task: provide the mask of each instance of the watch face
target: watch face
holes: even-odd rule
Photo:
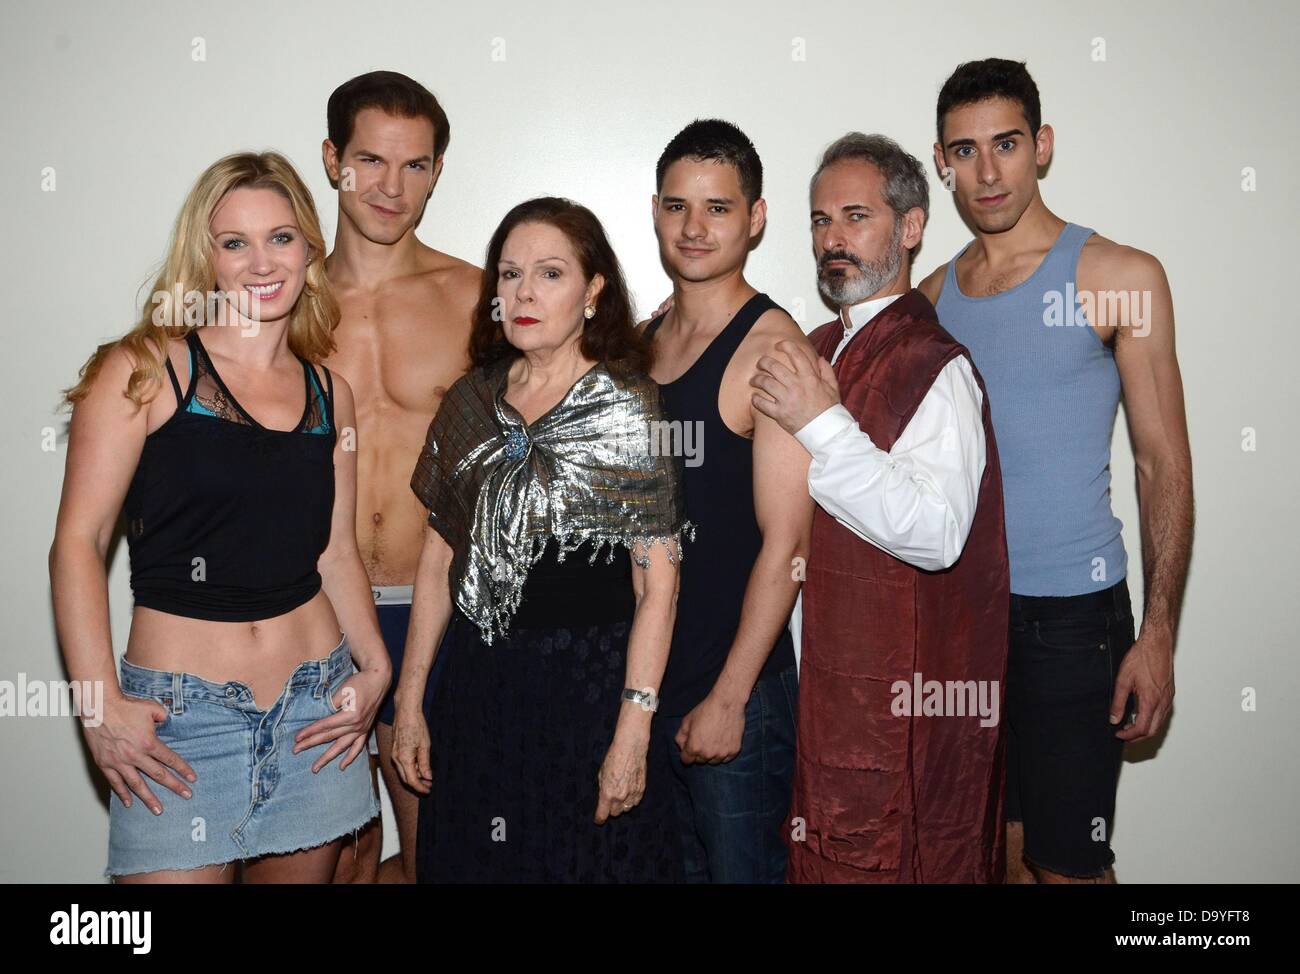
[[[653,690],[649,688],[641,690],[635,690],[628,688],[623,691],[623,698],[635,702],[644,709],[652,711],[657,710],[658,700]]]

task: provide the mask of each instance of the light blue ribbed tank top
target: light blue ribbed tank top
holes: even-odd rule
[[[1112,512],[1110,500],[1110,445],[1121,389],[1113,352],[1104,346],[1079,309],[1075,278],[1079,254],[1092,229],[1068,223],[1036,271],[1024,283],[992,297],[971,298],[960,292],[954,268],[965,247],[949,263],[936,311],[943,327],[967,348],[984,380],[1001,463],[1012,593],[1024,595],[1074,595],[1109,588],[1126,575],[1127,563],[1119,519]]]

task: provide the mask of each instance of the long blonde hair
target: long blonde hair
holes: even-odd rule
[[[230,191],[240,188],[271,189],[281,194],[291,204],[299,229],[310,248],[304,288],[289,317],[288,346],[295,354],[316,364],[335,349],[332,333],[339,319],[339,306],[325,273],[323,237],[312,196],[290,162],[277,152],[245,152],[228,155],[207,168],[190,190],[175,224],[166,258],[135,326],[120,339],[100,345],[80,370],[78,383],[64,392],[64,401],[72,406],[86,396],[107,355],[119,345],[130,354],[134,367],[124,394],[141,406],[163,385],[167,338],[182,338],[196,326],[175,307],[175,294],[212,293],[216,286],[209,227],[213,211]],[[160,310],[168,311],[162,324],[156,320]]]

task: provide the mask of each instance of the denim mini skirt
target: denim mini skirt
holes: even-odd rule
[[[200,867],[313,848],[359,829],[379,813],[379,804],[365,753],[340,772],[341,753],[314,775],[310,768],[333,741],[292,754],[296,735],[306,726],[340,711],[333,697],[355,669],[345,634],[328,657],[300,663],[269,710],[258,710],[250,687],[237,681],[215,683],[189,673],[160,671],[120,661],[120,681],[123,694],[155,700],[167,707],[168,717],[154,726],[159,740],[187,761],[196,773],[189,800],[144,776],[145,781],[164,808],[157,816],[135,795],[129,809],[111,792],[107,876]]]

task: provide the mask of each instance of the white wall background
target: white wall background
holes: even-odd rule
[[[805,187],[821,148],[849,129],[888,133],[929,165],[936,91],[958,62],[994,55],[1027,60],[1057,134],[1057,155],[1041,191],[1055,213],[1160,257],[1173,287],[1196,475],[1198,531],[1177,657],[1177,703],[1169,731],[1158,747],[1131,748],[1122,776],[1115,842],[1121,881],[1300,881],[1300,844],[1295,836],[1297,696],[1293,508],[1296,491],[1294,296],[1281,286],[1294,276],[1297,63],[1291,46],[1300,18],[1293,3],[1008,3],[742,2],[577,3],[313,2],[6,2],[0,15],[0,257],[5,313],[0,322],[0,497],[1,679],[65,679],[53,631],[46,558],[57,510],[67,436],[57,397],[95,345],[132,324],[186,190],[204,167],[229,151],[275,147],[293,160],[315,193],[329,239],[336,205],[319,161],[327,95],[346,78],[378,67],[406,72],[436,92],[451,118],[450,154],[419,233],[427,243],[479,264],[489,235],[509,206],[536,194],[568,195],[591,207],[605,223],[644,314],[668,292],[648,217],[656,158],[669,138],[696,116],[724,116],[749,133],[765,163],[769,226],[747,274],[810,328],[829,317],[816,296]],[[74,720],[11,716],[0,723],[0,881],[99,881],[106,855],[107,815]],[[1114,506],[1125,527],[1135,602],[1140,601],[1141,566],[1132,456],[1122,420],[1114,440]],[[918,269],[948,260],[970,236],[932,172],[933,211]],[[114,645],[122,652],[131,616],[126,544],[115,550],[109,579]],[[58,450],[41,450],[46,427],[58,428]],[[1242,711],[1244,687],[1257,689],[1258,710]],[[55,167],[56,191],[42,192],[42,168]],[[1257,170],[1257,191],[1242,191],[1242,169]],[[1242,450],[1243,427],[1257,430],[1257,450]],[[206,42],[206,62],[192,60],[193,38]],[[1094,60],[1095,38],[1105,39],[1105,61]]]

